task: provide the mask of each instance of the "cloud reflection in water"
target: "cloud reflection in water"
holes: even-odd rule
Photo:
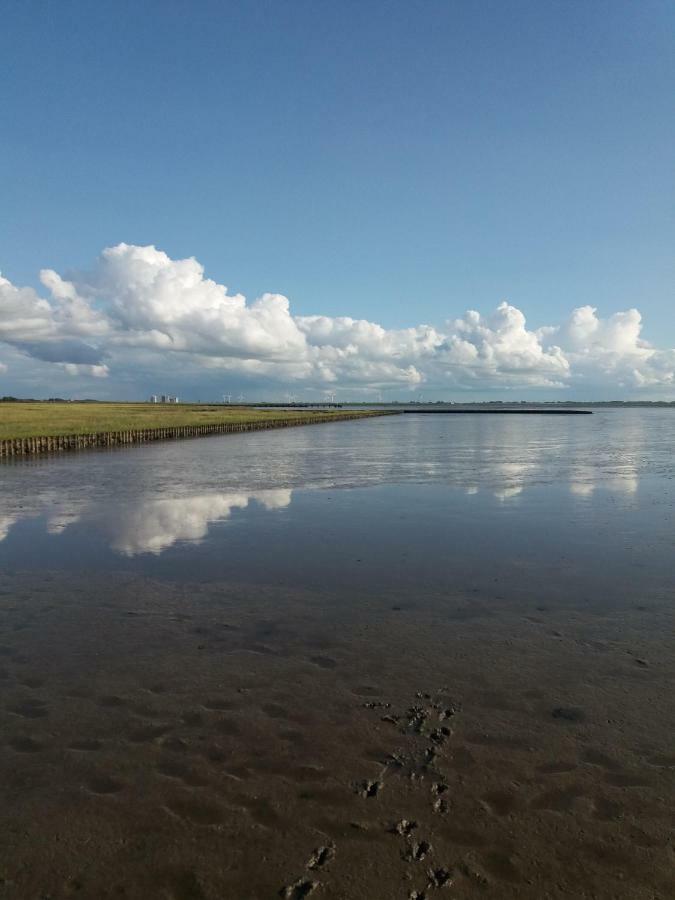
[[[293,491],[285,489],[255,492],[250,494],[241,492],[166,499],[146,500],[118,512],[105,526],[109,531],[112,549],[126,556],[133,556],[143,553],[159,554],[179,541],[197,542],[205,537],[211,524],[229,518],[233,510],[245,509],[252,500],[269,510],[289,507]]]

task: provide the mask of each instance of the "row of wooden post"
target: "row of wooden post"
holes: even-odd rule
[[[361,418],[381,414],[385,411],[357,411],[352,413],[334,414],[315,414],[310,418],[284,419],[270,419],[236,423],[215,423],[169,427],[63,435],[29,437],[4,440],[0,441],[0,458],[23,456],[99,447],[109,447],[153,441],[184,438],[214,434],[234,433]]]

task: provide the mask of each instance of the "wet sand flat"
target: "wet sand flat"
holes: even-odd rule
[[[441,900],[446,897],[540,900],[668,900],[675,895],[675,746],[672,543],[675,418],[670,412],[630,411],[582,416],[408,416],[201,440],[2,464],[0,502],[0,896],[21,900],[125,898],[171,900],[322,900]]]
[[[488,594],[373,591],[350,594],[218,582],[178,584],[126,574],[113,577],[17,572],[3,576],[0,585],[0,702],[1,740],[0,892],[9,897],[238,898],[469,898],[667,898],[674,895],[672,829],[675,824],[672,685],[675,672],[669,610],[630,602],[593,614],[582,600],[548,603],[543,589],[516,602]]]

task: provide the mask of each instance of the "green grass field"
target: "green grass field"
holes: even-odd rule
[[[271,419],[310,422],[318,415],[332,414],[336,420],[346,416],[354,417],[354,411],[257,409],[214,405],[127,403],[95,403],[1,402],[0,407],[0,440],[20,438],[62,435],[194,425],[262,421]]]

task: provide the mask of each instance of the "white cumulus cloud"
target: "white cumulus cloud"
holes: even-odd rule
[[[116,378],[128,382],[140,371],[159,377],[169,374],[175,383],[188,376],[217,381],[226,372],[254,381],[273,381],[327,391],[361,389],[491,389],[593,387],[675,389],[675,350],[655,348],[641,338],[642,318],[635,308],[602,319],[591,305],[575,308],[565,322],[531,330],[522,311],[505,301],[488,315],[471,310],[438,326],[423,324],[403,329],[387,329],[377,323],[349,317],[294,316],[288,298],[268,292],[252,302],[207,277],[195,258],[175,260],[153,246],[120,245],[105,249],[90,271],[61,275],[48,268],[39,273],[46,297],[31,288],[20,288],[0,276],[0,343],[22,359],[58,367],[62,373],[82,379]]]

